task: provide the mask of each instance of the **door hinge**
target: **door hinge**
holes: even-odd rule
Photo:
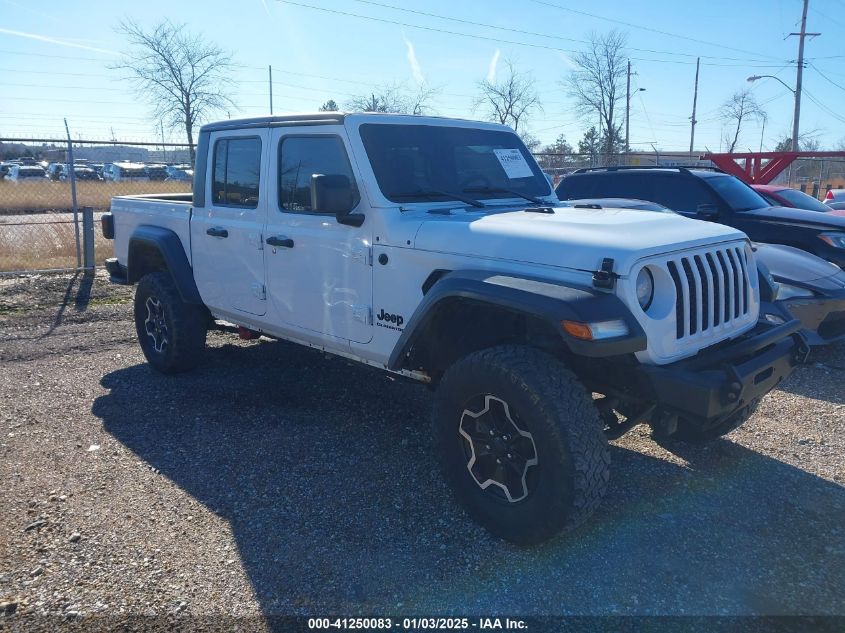
[[[351,257],[352,261],[358,262],[365,265],[372,266],[373,264],[373,252],[372,247],[369,247],[361,249],[353,249]]]
[[[612,258],[603,258],[600,269],[593,272],[593,286],[597,288],[608,289],[614,288],[616,280],[620,276],[612,270],[615,263]]]
[[[266,288],[264,284],[259,283],[256,282],[251,285],[252,294],[258,299],[261,300],[266,300]]]
[[[263,250],[264,244],[263,235],[260,233],[249,233],[248,236],[248,243],[253,246],[259,250]]]
[[[352,305],[353,319],[367,325],[372,325],[373,319],[372,310],[369,305]]]

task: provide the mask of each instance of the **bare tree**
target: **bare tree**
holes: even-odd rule
[[[380,86],[368,94],[353,97],[346,104],[347,109],[354,111],[373,112],[383,112],[404,114],[421,115],[430,113],[434,110],[430,103],[440,90],[425,83],[412,90],[401,84],[392,83]]]
[[[518,70],[514,62],[510,60],[504,60],[505,72],[502,78],[491,81],[487,78],[477,83],[479,93],[473,105],[473,109],[484,108],[490,120],[510,126],[519,134],[520,130],[520,125],[525,123],[532,113],[538,110],[542,110],[542,105],[536,89],[536,81],[531,73]]]
[[[613,30],[604,34],[590,33],[588,48],[572,56],[572,60],[576,67],[563,83],[574,103],[576,111],[584,118],[594,122],[598,115],[602,132],[600,141],[603,153],[610,154],[620,151],[624,145],[624,141],[621,137],[622,117],[619,112],[626,97],[627,56],[625,52],[627,37],[624,33]]]
[[[116,30],[127,38],[132,49],[114,68],[126,71],[139,88],[144,97],[153,104],[155,118],[174,128],[184,128],[192,161],[195,157],[193,128],[213,113],[235,105],[225,89],[232,87],[231,72],[234,68],[231,55],[215,44],[206,41],[201,36],[190,33],[184,24],[175,24],[165,19],[150,31],[146,31],[136,22],[129,20],[121,23]]]
[[[722,104],[719,115],[725,125],[724,140],[729,154],[733,152],[739,140],[743,124],[750,119],[761,121],[767,116],[758,104],[753,94],[748,90],[743,90],[735,93]]]

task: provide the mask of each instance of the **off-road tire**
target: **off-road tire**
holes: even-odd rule
[[[586,520],[598,506],[606,490],[609,478],[610,453],[600,418],[591,398],[574,374],[555,358],[537,349],[521,346],[502,346],[475,352],[452,365],[444,374],[436,392],[433,411],[435,445],[446,480],[471,517],[496,536],[520,544],[532,544],[544,541],[564,529],[571,529]],[[523,472],[522,485],[526,496],[517,502],[495,497],[492,490],[483,489],[471,472],[466,454],[469,438],[462,437],[459,430],[467,413],[467,403],[489,395],[506,402],[519,427],[531,434],[538,462],[531,477],[526,480],[527,467]]]
[[[743,407],[719,424],[709,429],[703,430],[684,419],[679,417],[677,428],[674,433],[667,435],[657,428],[652,428],[652,435],[658,442],[666,439],[699,445],[713,441],[728,434],[742,425],[755,413],[759,405],[759,399]]]
[[[205,346],[207,330],[207,313],[204,306],[184,303],[169,272],[154,272],[143,276],[137,286],[134,304],[134,317],[139,343],[148,362],[155,369],[166,374],[176,373],[186,371],[196,366],[201,359]],[[159,306],[161,311],[160,315],[163,320],[163,337],[155,338],[147,329],[155,329],[150,323],[151,315]]]

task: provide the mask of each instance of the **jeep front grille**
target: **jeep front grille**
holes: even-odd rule
[[[748,266],[745,250],[741,247],[731,246],[682,256],[667,260],[667,267],[675,286],[676,294],[676,338],[681,339],[698,334],[704,334],[711,330],[729,328],[733,322],[746,316],[750,309],[750,284]]]

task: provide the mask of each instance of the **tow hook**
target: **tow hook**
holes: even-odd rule
[[[620,276],[616,273],[612,271],[615,263],[613,258],[603,258],[600,269],[593,273],[593,286],[597,288],[610,289],[614,288],[616,280]]]
[[[741,400],[743,389],[742,381],[735,367],[728,365],[723,368],[730,376],[732,379],[727,388],[725,396],[729,403],[737,403]]]

